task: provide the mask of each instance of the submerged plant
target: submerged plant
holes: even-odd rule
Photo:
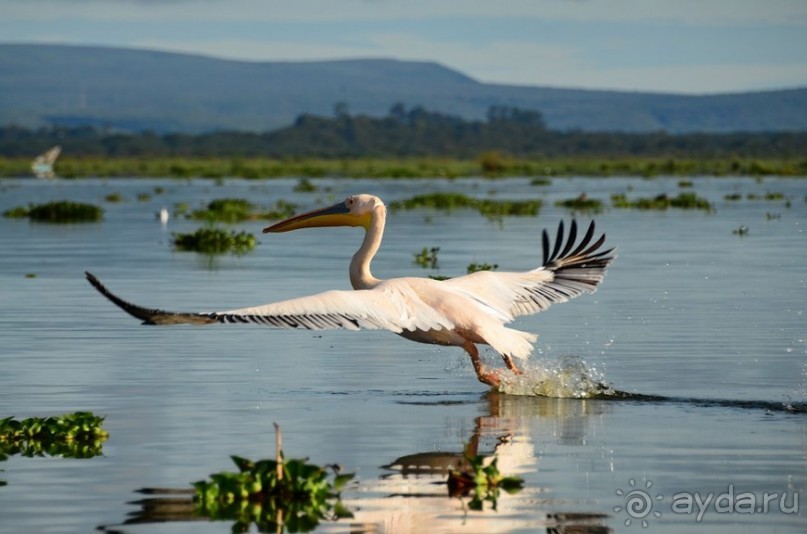
[[[461,497],[472,496],[467,506],[472,510],[483,510],[485,502],[489,502],[495,511],[497,507],[497,503],[501,490],[511,494],[516,493],[523,488],[524,479],[514,476],[505,476],[500,473],[497,466],[498,458],[494,456],[492,460],[482,455],[473,454],[467,445],[463,457],[457,469],[450,471],[447,480],[448,489],[450,497]]]
[[[173,243],[177,250],[198,252],[208,254],[222,254],[230,252],[237,254],[243,254],[255,248],[258,240],[250,233],[244,232],[228,231],[217,228],[201,228],[190,234],[173,233]]]
[[[53,201],[48,203],[36,205],[31,205],[27,207],[20,206],[8,210],[3,213],[4,217],[17,218],[29,217],[32,221],[55,223],[95,222],[101,220],[103,216],[104,210],[97,206],[84,203],[69,201]]]

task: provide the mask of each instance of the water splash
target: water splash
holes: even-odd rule
[[[524,369],[524,373],[520,375],[508,374],[504,376],[498,390],[503,393],[514,395],[531,396],[540,396],[556,398],[589,398],[613,395],[614,391],[604,377],[604,373],[589,364],[577,355],[565,355],[555,361],[538,361],[531,366]]]

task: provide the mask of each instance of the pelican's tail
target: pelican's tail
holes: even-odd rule
[[[86,277],[89,283],[100,293],[113,303],[132,316],[143,321],[143,324],[152,325],[197,324],[210,324],[218,322],[214,317],[206,314],[171,312],[163,310],[146,308],[139,306],[122,299],[109,290],[91,273],[85,272]]]
[[[481,336],[490,347],[500,354],[515,357],[521,359],[527,359],[533,350],[533,343],[537,342],[538,336],[534,334],[509,328],[502,326],[497,327],[490,327],[483,329],[480,333]]]

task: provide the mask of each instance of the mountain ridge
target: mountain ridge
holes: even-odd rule
[[[552,130],[693,133],[788,131],[807,131],[807,88],[697,95],[669,93],[522,86],[480,82],[457,70],[435,62],[374,58],[333,60],[252,62],[153,50],[48,44],[0,44],[0,123],[32,127],[48,125],[88,125],[126,131],[142,131],[200,133],[221,130],[270,131],[292,124],[300,114],[332,115],[337,108],[356,114],[383,116],[397,103],[472,119],[483,119],[491,106],[505,106],[540,111]]]

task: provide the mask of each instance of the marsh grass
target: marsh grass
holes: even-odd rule
[[[807,158],[747,158],[741,157],[709,158],[621,157],[589,157],[517,158],[509,157],[468,159],[428,157],[388,158],[289,158],[161,157],[136,158],[132,157],[73,157],[63,154],[56,169],[57,175],[62,178],[111,177],[240,178],[255,179],[289,177],[308,178],[327,177],[378,178],[453,178],[469,176],[505,177],[510,176],[542,177],[565,176],[729,176],[807,176]],[[30,176],[30,158],[0,157],[0,176]]]

